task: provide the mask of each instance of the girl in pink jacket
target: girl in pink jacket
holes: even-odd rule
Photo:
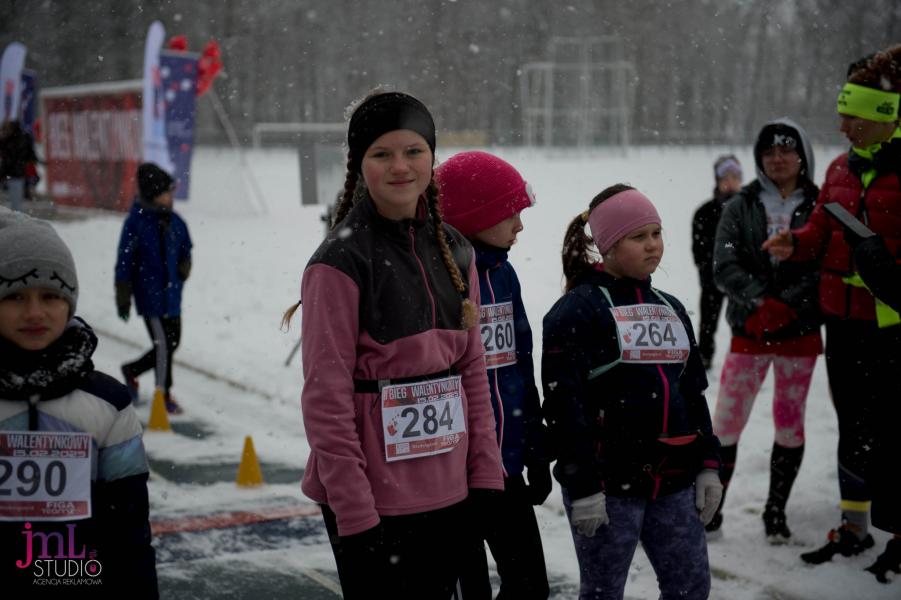
[[[472,541],[492,496],[503,489],[503,475],[489,393],[483,347],[477,326],[479,291],[472,247],[456,230],[442,222],[433,175],[435,129],[431,115],[423,104],[411,96],[393,92],[370,95],[353,111],[348,128],[348,172],[332,230],[306,266],[302,283],[303,418],[311,452],[302,486],[306,495],[321,504],[345,597],[448,598],[453,592],[465,553],[485,551]]]

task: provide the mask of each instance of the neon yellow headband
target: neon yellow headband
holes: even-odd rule
[[[892,122],[897,120],[899,116],[899,100],[901,100],[901,94],[879,90],[847,82],[839,94],[837,102],[837,109],[839,113],[878,122]]]

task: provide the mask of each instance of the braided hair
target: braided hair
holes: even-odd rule
[[[439,197],[439,191],[433,176],[425,192],[426,199],[429,216],[435,230],[436,237],[444,262],[455,288],[463,298],[461,309],[461,325],[463,329],[471,329],[478,321],[478,311],[476,305],[466,296],[467,287],[460,269],[448,244],[440,208]]]
[[[356,107],[350,117],[348,131],[348,149],[344,189],[337,203],[330,228],[333,232],[351,211],[357,198],[357,189],[361,181],[361,168],[366,148],[382,134],[398,129],[410,129],[421,135],[428,145],[434,162],[435,151],[435,132],[434,123],[428,109],[417,99],[402,93],[376,90],[368,95]],[[468,298],[467,284],[449,246],[438,201],[439,193],[433,172],[424,194],[427,210],[443,260],[455,288],[461,296],[461,328],[468,329],[475,325],[479,319],[476,305]],[[282,321],[283,328],[288,326],[300,303],[296,303],[285,312]]]
[[[336,207],[333,219],[330,225],[330,229],[334,230],[337,225],[344,219],[353,207],[354,196],[359,176],[351,167],[352,163],[350,156],[348,154],[347,167],[347,171],[342,195]]]

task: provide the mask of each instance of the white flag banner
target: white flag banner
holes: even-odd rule
[[[2,106],[0,106],[0,122],[20,119],[20,106],[22,86],[21,80],[26,54],[26,47],[18,42],[13,42],[6,47],[0,61],[0,93],[2,93]]]
[[[154,163],[171,175],[175,170],[169,154],[166,132],[166,120],[165,99],[160,70],[160,53],[165,37],[165,29],[159,21],[154,21],[148,31],[145,47],[142,109],[143,117],[143,161]]]

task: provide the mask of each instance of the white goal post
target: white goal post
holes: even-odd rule
[[[631,117],[635,91],[636,71],[633,63],[625,59],[622,39],[616,36],[583,37],[551,37],[549,48],[549,60],[525,64],[521,67],[520,90],[523,124],[523,137],[526,145],[567,146],[618,145],[626,149],[631,141]]]
[[[260,122],[252,126],[252,144],[255,149],[270,146],[293,147],[297,149],[299,165],[301,190],[301,205],[319,204],[329,206],[335,203],[337,192],[342,188],[346,161],[343,150],[343,145],[347,127],[345,123],[314,122]]]
[[[261,148],[264,138],[280,138],[288,142],[297,142],[306,137],[319,138],[324,138],[329,141],[337,139],[340,143],[343,139],[347,125],[343,123],[313,122],[261,122],[254,124],[252,131],[252,144],[254,148]]]

